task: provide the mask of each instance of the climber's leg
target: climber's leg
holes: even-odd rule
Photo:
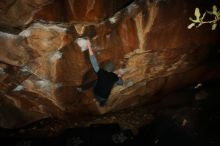
[[[87,90],[93,87],[94,87],[94,85],[96,81],[96,80],[89,82],[85,84],[83,84],[79,86],[76,88],[78,92],[82,92]]]

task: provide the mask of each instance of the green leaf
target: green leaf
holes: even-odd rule
[[[199,20],[195,20],[191,17],[189,17],[189,20],[195,23],[201,22]]]
[[[215,30],[217,26],[217,23],[213,23],[215,24],[212,24],[212,30]]]
[[[195,8],[194,16],[195,15],[196,16],[196,20],[199,20],[200,16],[201,16],[199,8]]]
[[[191,17],[189,17],[189,20],[193,22],[195,22],[195,20]]]
[[[212,13],[217,16],[218,14],[217,10],[217,6],[215,5],[213,5],[212,9],[213,9]]]
[[[206,11],[201,18],[201,20],[202,22],[205,17],[206,15]]]
[[[195,27],[195,23],[192,23],[186,27],[189,29],[191,29],[194,25]]]

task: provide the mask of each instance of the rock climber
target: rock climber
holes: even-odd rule
[[[108,61],[107,64],[106,62],[103,69],[98,66],[97,60],[93,52],[93,50],[91,46],[91,43],[89,39],[87,39],[87,47],[89,54],[89,58],[92,66],[97,76],[97,79],[95,83],[93,88],[94,96],[95,96],[97,101],[99,102],[100,106],[104,106],[110,94],[112,89],[115,84],[119,85],[123,85],[123,81],[121,77],[122,77],[122,72],[118,71],[114,71],[115,66],[114,65],[112,61]]]

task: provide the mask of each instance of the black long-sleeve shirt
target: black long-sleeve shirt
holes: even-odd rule
[[[98,78],[97,79],[96,86],[95,84],[94,91],[95,95],[100,97],[103,98],[107,99],[111,92],[111,90],[114,85],[119,79],[119,78],[116,74],[112,72],[108,72],[102,69],[98,69],[100,70],[96,73]]]

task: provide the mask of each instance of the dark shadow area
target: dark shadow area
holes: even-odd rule
[[[187,146],[191,145],[196,146],[216,146],[220,145],[220,123],[220,101],[219,99],[220,95],[219,91],[220,87],[219,83],[210,83],[208,84],[203,84],[200,88],[191,87],[184,89],[185,95],[194,95],[190,101],[176,106],[164,103],[157,103],[161,106],[157,105],[154,111],[154,119],[151,123],[139,128],[139,133],[134,134],[131,129],[126,129],[122,128],[117,124],[93,124],[86,128],[81,127],[65,129],[62,133],[52,137],[46,136],[32,137],[23,133],[21,137],[17,131],[21,131],[21,129],[13,130],[1,129],[1,142],[5,146],[39,146],[43,145],[64,146],[99,145],[128,145],[151,146],[155,145],[164,146],[170,145]],[[53,123],[64,124],[62,121],[54,121],[45,119],[30,125],[25,129],[35,127],[41,123],[42,127],[37,127],[38,130],[46,125],[51,128]],[[11,134],[17,132],[17,134]]]

